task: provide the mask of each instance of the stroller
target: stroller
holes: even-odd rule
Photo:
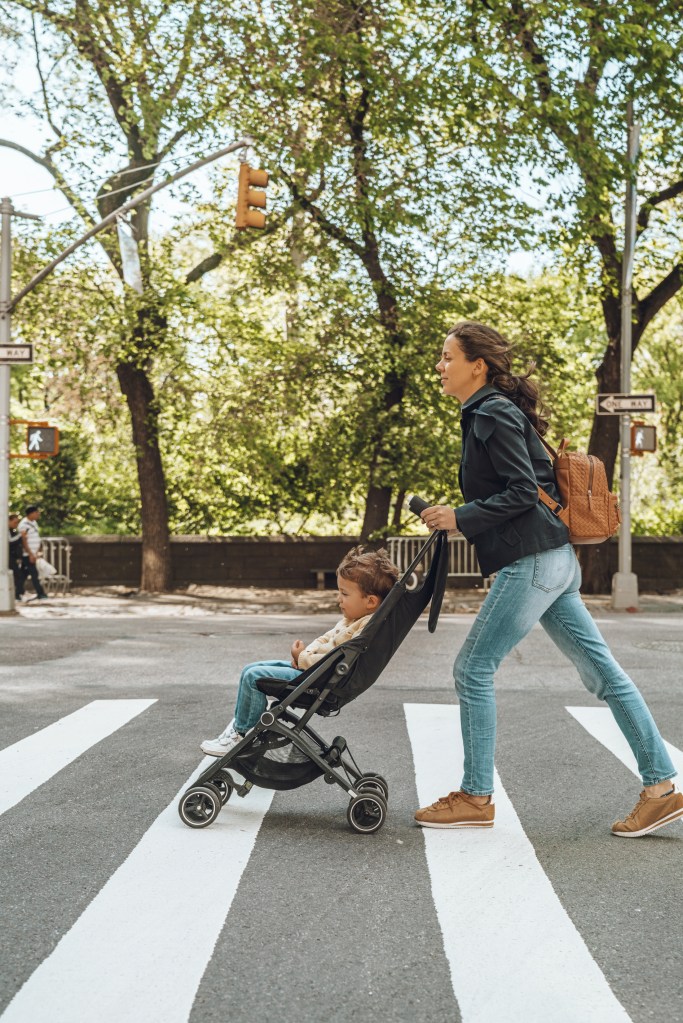
[[[327,743],[309,724],[314,715],[328,717],[338,714],[343,707],[373,685],[430,600],[429,631],[435,630],[444,594],[448,565],[447,534],[441,530],[431,535],[359,635],[337,647],[292,682],[264,677],[256,685],[270,700],[257,725],[248,732],[240,743],[204,770],[181,797],[178,807],[182,822],[194,829],[210,826],[234,791],[243,798],[254,785],[275,790],[293,789],[322,777],[327,783],[336,784],[350,796],[346,817],[353,831],[366,834],[379,831],[387,815],[388,784],[380,774],[361,772],[342,735]],[[410,592],[405,588],[414,571],[431,550],[431,564],[420,586]],[[410,509],[418,515],[428,504],[415,496],[410,503]],[[233,770],[245,779],[242,784],[232,774]]]

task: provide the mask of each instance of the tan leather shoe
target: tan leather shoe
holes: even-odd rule
[[[672,823],[683,816],[683,795],[674,788],[674,792],[660,797],[648,797],[644,790],[641,794],[638,804],[624,820],[615,822],[612,826],[612,833],[619,837],[641,837]]]
[[[415,814],[415,819],[420,826],[435,828],[492,827],[494,823],[495,807],[489,795],[487,804],[479,805],[472,800],[468,793],[456,791],[440,798],[430,806],[418,810]]]

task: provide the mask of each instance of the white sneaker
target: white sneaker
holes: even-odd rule
[[[244,736],[235,730],[233,719],[223,732],[215,739],[208,739],[203,741],[200,747],[205,754],[217,757],[225,756],[228,752],[241,742]]]

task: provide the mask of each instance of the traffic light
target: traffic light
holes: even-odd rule
[[[655,452],[657,447],[656,436],[656,427],[651,425],[647,425],[643,422],[637,421],[631,423],[631,444],[630,446],[632,455],[641,455],[645,452]]]
[[[266,208],[266,192],[261,190],[268,185],[269,175],[267,171],[250,167],[247,162],[240,163],[235,225],[239,229],[250,227],[262,229],[266,223],[266,215],[259,211]],[[258,207],[258,209],[253,209],[249,207]]]
[[[27,426],[27,434],[26,439],[28,457],[47,457],[57,455],[59,451],[59,429],[56,427],[51,427],[44,423],[32,423]]]

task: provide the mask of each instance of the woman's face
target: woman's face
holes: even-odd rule
[[[440,360],[435,369],[440,374],[443,393],[455,397],[462,403],[478,390],[486,384],[487,366],[483,359],[479,358],[472,363],[467,360],[456,338],[451,335],[446,338]]]

